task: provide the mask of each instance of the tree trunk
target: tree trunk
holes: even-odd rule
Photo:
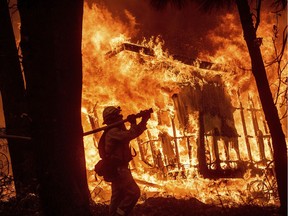
[[[8,8],[7,0],[0,0],[0,25],[1,29],[0,38],[0,89],[2,96],[6,127],[6,133],[10,135],[27,136],[29,135],[29,123],[28,119],[24,117],[25,108],[24,93],[25,95],[24,82],[21,70],[13,29]],[[9,150],[11,159],[14,181],[16,190],[16,194],[18,197],[31,192],[35,192],[35,185],[32,184],[35,174],[32,164],[33,164],[33,153],[31,145],[31,142],[27,141],[12,139],[8,139]]]
[[[252,72],[255,78],[260,98],[265,116],[271,135],[272,139],[272,143],[274,150],[274,156],[276,177],[277,181],[282,213],[287,214],[287,148],[285,138],[281,124],[279,118],[278,112],[276,107],[274,104],[266,73],[259,45],[257,43],[256,33],[250,11],[249,5],[247,0],[236,0],[237,5],[243,30],[244,34],[244,38],[246,42],[249,52],[251,58],[252,68]]]
[[[81,120],[82,69],[81,49],[82,31],[83,1],[57,0],[46,1],[42,0],[36,1],[17,0],[21,19],[21,46],[23,54],[23,64],[27,83],[28,99],[30,111],[32,118],[32,139],[35,144],[38,157],[38,173],[40,184],[40,197],[45,215],[90,215],[89,208],[89,192],[87,183]]]

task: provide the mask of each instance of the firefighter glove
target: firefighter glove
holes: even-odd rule
[[[136,115],[134,114],[130,114],[132,115],[128,115],[127,118],[128,122],[132,124],[136,124]]]

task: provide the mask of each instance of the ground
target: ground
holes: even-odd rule
[[[197,216],[251,216],[280,216],[278,208],[274,207],[248,206],[240,206],[228,208],[224,208],[211,205],[207,205],[201,202],[196,199],[192,198],[185,200],[180,199],[180,200],[173,197],[167,198],[149,198],[142,204],[137,205],[134,210],[134,216]],[[95,204],[95,207],[93,207],[93,215],[107,216],[108,210],[108,205],[103,206]]]
[[[153,198],[149,198],[142,203],[137,205],[134,209],[134,216],[197,216],[259,216],[285,216],[280,214],[279,213],[279,208],[272,206],[268,207],[254,206],[237,206],[229,208],[219,207],[205,204],[201,202],[194,198],[185,199],[177,199],[173,197],[168,197],[164,198],[158,197]],[[42,216],[39,210],[39,203],[37,197],[31,195],[19,201],[13,200],[9,202],[0,202],[0,216]],[[108,205],[91,202],[91,211],[94,216],[108,216]]]

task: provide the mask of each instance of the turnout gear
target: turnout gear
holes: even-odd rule
[[[136,204],[140,196],[140,190],[134,179],[128,166],[133,157],[131,153],[130,145],[130,141],[141,135],[146,129],[146,124],[150,117],[152,110],[153,109],[142,111],[138,114],[134,115],[129,115],[127,119],[131,125],[129,130],[126,128],[124,123],[105,130],[100,139],[98,146],[100,156],[104,162],[104,164],[108,164],[111,175],[105,179],[105,174],[103,174],[104,180],[112,182],[111,183],[112,192],[109,210],[109,216],[118,215],[129,215]],[[116,121],[123,120],[123,116],[120,114],[121,110],[119,106],[118,108],[110,106],[104,109],[103,114],[104,123],[108,124],[112,124]],[[139,124],[136,123],[137,116],[142,118]]]

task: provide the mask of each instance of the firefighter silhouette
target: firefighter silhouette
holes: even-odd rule
[[[116,122],[123,121],[123,116],[120,107],[108,106],[103,110],[103,117],[104,123],[112,127],[105,130],[101,137],[99,144],[103,143],[103,156],[99,153],[103,160],[105,157],[106,163],[110,166],[105,170],[111,170],[114,172],[109,172],[109,180],[111,183],[111,187],[112,191],[109,209],[109,215],[113,216],[116,215],[129,215],[136,204],[140,196],[140,189],[133,178],[133,177],[129,168],[129,163],[132,159],[130,144],[130,141],[138,137],[147,129],[146,124],[150,117],[150,112],[145,111],[139,124],[136,123],[136,115],[131,115],[127,116],[127,119],[130,124],[130,128],[126,129],[124,122],[122,124],[115,126],[111,126]]]

